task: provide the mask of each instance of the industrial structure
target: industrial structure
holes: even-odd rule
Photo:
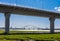
[[[4,13],[5,19],[5,33],[9,33],[10,20],[10,15],[12,14],[25,15],[30,16],[34,16],[45,17],[49,18],[50,24],[50,33],[54,33],[54,23],[55,19],[59,19],[60,17],[60,13],[48,11],[38,9],[30,8],[23,7],[17,6],[13,6],[2,4],[0,4],[0,12],[3,13]]]

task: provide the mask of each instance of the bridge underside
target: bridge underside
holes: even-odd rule
[[[4,13],[5,17],[5,33],[9,33],[10,20],[10,15],[11,13],[14,14],[24,15],[33,16],[47,17],[49,18],[50,24],[50,33],[54,33],[54,22],[57,17],[59,20],[60,16],[60,13],[52,12],[41,10],[29,8],[21,7],[16,6],[12,6],[0,4],[0,12],[3,13]]]

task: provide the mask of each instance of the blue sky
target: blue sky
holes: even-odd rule
[[[17,15],[13,15],[12,13],[10,20],[10,28],[11,26],[14,27],[24,27],[26,25],[31,25],[39,27],[44,27],[42,28],[48,27],[48,29],[50,25],[49,24],[49,19],[47,18],[41,17],[29,16]],[[0,2],[4,3],[8,3],[20,5],[32,7],[42,9],[53,11],[57,11],[53,8],[58,7],[60,7],[60,0],[0,0]],[[0,15],[0,27],[4,27],[5,23],[4,25],[5,19],[4,21],[4,16],[1,12]],[[55,24],[55,28],[59,28],[60,26],[60,19],[56,19]]]

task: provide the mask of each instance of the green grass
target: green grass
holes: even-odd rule
[[[45,39],[51,40],[55,39],[60,40],[60,34],[22,34],[24,35],[21,34],[19,35],[0,35],[0,39],[30,39],[30,38],[38,40],[40,39],[41,40],[47,40]]]
[[[60,40],[60,34],[16,34],[14,35],[0,35],[0,39],[3,41],[5,40],[3,39],[7,39],[7,41],[11,41],[9,40],[13,41],[15,39],[20,40],[21,39],[25,40],[26,39],[31,39],[29,38],[36,40],[56,40],[54,39]],[[14,33],[12,32],[16,33],[18,31],[11,31],[10,34]],[[5,32],[1,30],[0,32],[2,33]],[[18,32],[22,32],[24,31],[20,31]]]
[[[23,39],[23,40],[27,39],[31,39],[29,38],[36,40],[56,40],[54,39],[60,40],[60,34],[22,34],[24,35],[21,34],[19,35],[0,35],[0,39],[1,39],[5,40],[3,39],[12,40],[18,39],[17,40]]]

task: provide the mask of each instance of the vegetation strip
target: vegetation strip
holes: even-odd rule
[[[0,39],[29,39],[42,40],[54,40],[55,39],[60,40],[60,34],[18,34],[20,35],[17,34],[15,35],[0,35]]]

